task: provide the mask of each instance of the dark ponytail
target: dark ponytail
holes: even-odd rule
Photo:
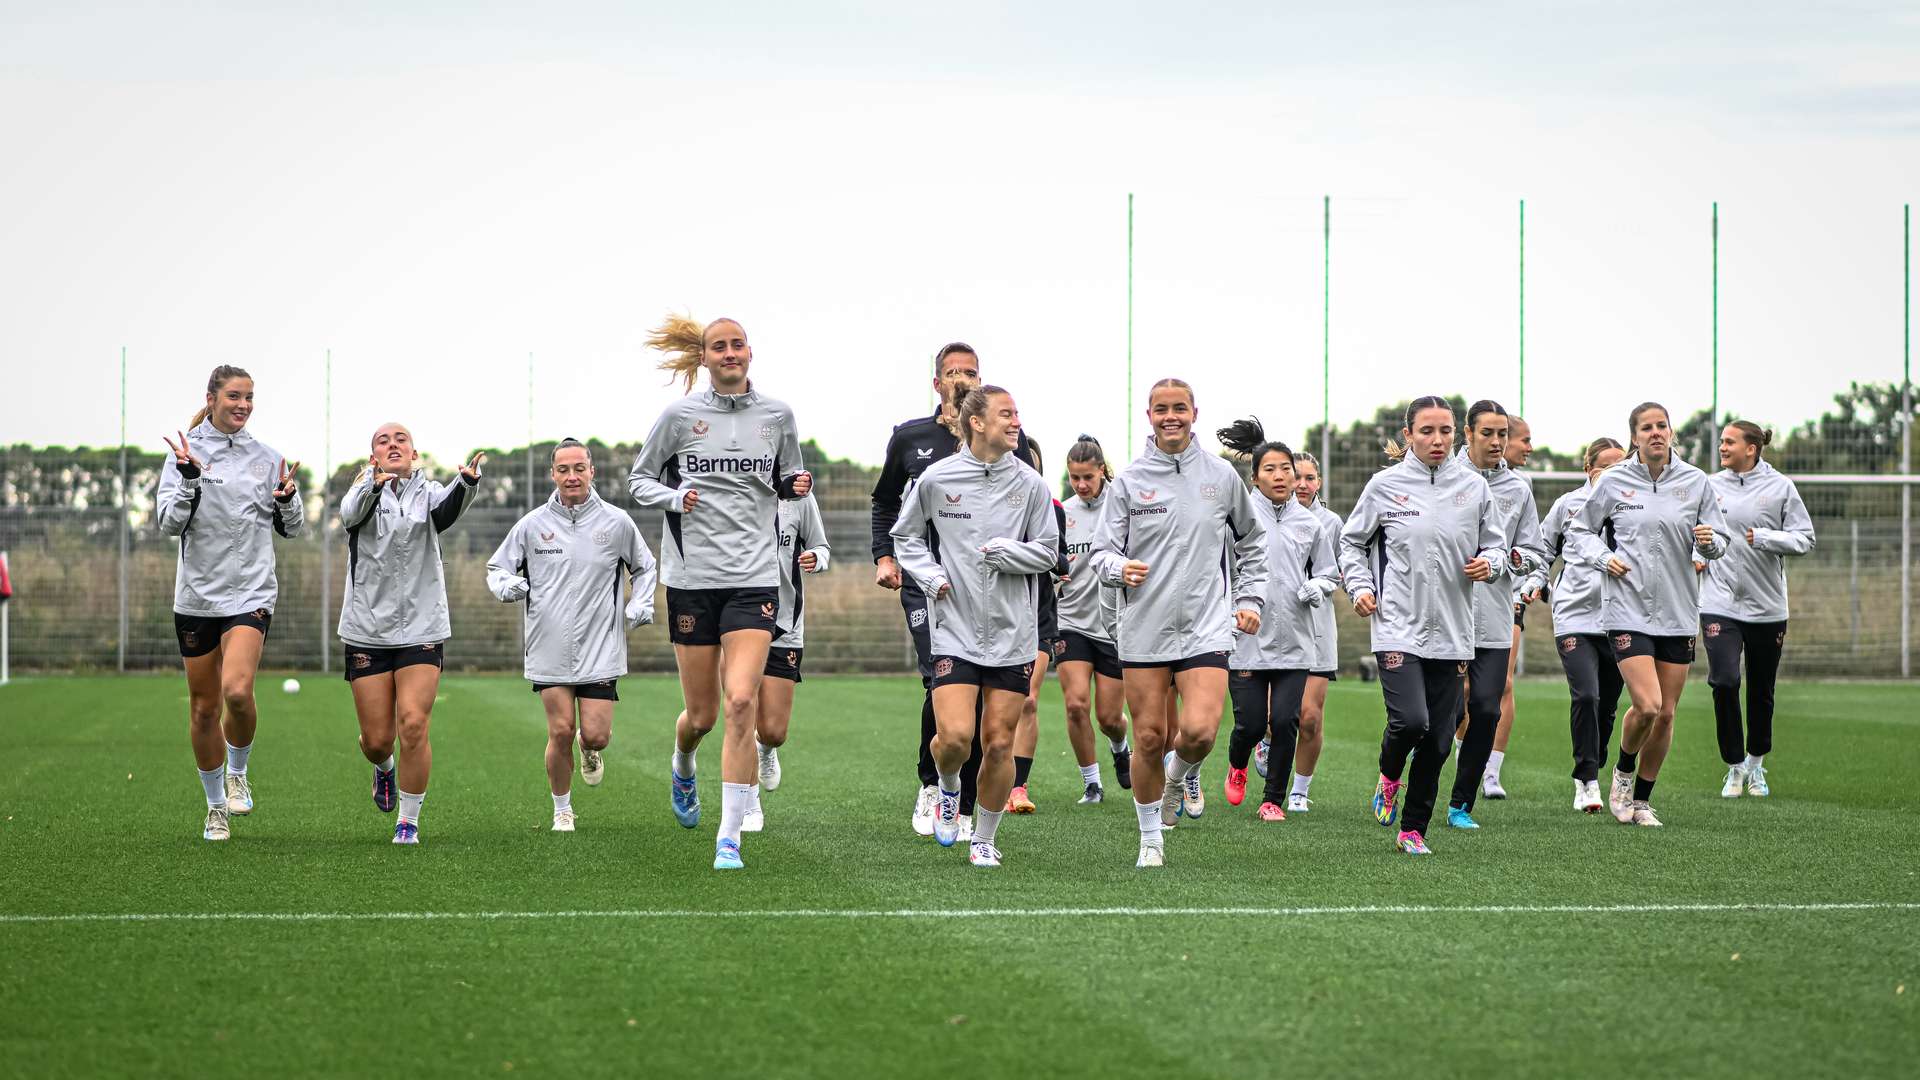
[[[1226,447],[1237,455],[1249,459],[1252,469],[1257,472],[1261,462],[1268,453],[1279,453],[1286,456],[1290,466],[1293,459],[1293,453],[1287,445],[1275,440],[1268,440],[1261,422],[1256,418],[1249,418],[1234,421],[1227,426],[1217,430],[1216,437]]]

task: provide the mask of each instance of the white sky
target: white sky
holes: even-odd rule
[[[1364,4],[1049,4],[199,4],[185,11],[0,2],[0,443],[115,444],[119,347],[129,349],[129,439],[156,449],[198,404],[209,367],[236,362],[257,377],[255,432],[290,456],[321,464],[324,350],[333,349],[332,460],[356,456],[376,423],[399,418],[440,461],[528,437],[527,353],[535,355],[534,433],[637,440],[671,395],[638,343],[667,309],[742,319],[756,347],[756,385],[794,404],[803,432],[835,455],[876,462],[892,423],[926,410],[929,355],[954,337],[978,346],[987,378],[1013,389],[1029,430],[1053,451],[1084,428],[1126,457],[1126,197],[1136,192],[1135,386],[1172,373],[1196,383],[1205,429],[1251,410],[1293,438],[1321,414],[1320,195],[1333,195],[1331,413],[1342,425],[1387,400],[1433,391],[1495,397],[1517,408],[1516,201],[1527,199],[1527,410],[1539,441],[1563,449],[1621,428],[1630,405],[1654,397],[1684,415],[1710,398],[1709,203],[1721,201],[1721,406],[1782,426],[1813,416],[1850,380],[1898,380],[1901,360],[1901,205],[1920,190],[1920,8],[1873,4]]]

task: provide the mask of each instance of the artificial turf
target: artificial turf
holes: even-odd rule
[[[1367,811],[1382,718],[1377,686],[1335,683],[1313,812],[1269,825],[1221,797],[1226,740],[1206,766],[1208,813],[1169,835],[1165,869],[1136,872],[1134,816],[1101,751],[1109,802],[1083,808],[1053,685],[1046,688],[1033,789],[1040,813],[1002,824],[1003,869],[987,872],[909,831],[919,687],[913,679],[817,676],[801,686],[782,788],[765,796],[767,832],[745,837],[746,872],[711,871],[719,742],[701,751],[706,819],[685,831],[668,814],[665,771],[678,687],[664,678],[623,679],[604,785],[575,784],[578,833],[554,835],[540,757],[545,721],[522,680],[449,676],[434,718],[435,770],[417,849],[390,845],[391,818],[372,809],[345,684],[313,675],[295,697],[264,673],[252,775],[258,807],[223,845],[198,839],[203,807],[186,742],[184,684],[178,677],[29,678],[0,689],[0,1059],[9,1075],[596,1074],[659,1076],[1539,1076],[1893,1075],[1920,1056],[1920,834],[1912,823],[1920,761],[1920,689],[1894,684],[1800,683],[1781,687],[1770,799],[1723,800],[1705,685],[1691,687],[1655,801],[1668,827],[1638,830],[1570,809],[1564,686],[1524,681],[1503,802],[1481,801],[1474,835],[1435,826],[1430,859],[1400,856]],[[328,918],[23,920],[81,914],[318,914]]]

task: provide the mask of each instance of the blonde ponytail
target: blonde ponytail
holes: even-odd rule
[[[645,342],[645,347],[664,353],[664,358],[656,366],[670,374],[669,383],[682,380],[686,392],[691,392],[701,368],[704,349],[704,328],[687,315],[669,315],[662,324],[653,330]]]

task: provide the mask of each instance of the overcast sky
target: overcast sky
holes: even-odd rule
[[[1332,195],[1331,414],[1343,424],[1385,401],[1433,391],[1518,401],[1518,200],[1527,201],[1526,409],[1540,441],[1563,449],[1622,429],[1629,406],[1651,397],[1684,414],[1710,401],[1710,203],[1721,203],[1721,407],[1782,426],[1813,416],[1849,380],[1898,380],[1901,360],[1901,204],[1920,194],[1920,12],[1913,4],[1213,4],[433,4],[59,5],[0,2],[0,363],[5,370],[0,442],[115,444],[119,348],[129,350],[129,440],[155,448],[198,406],[208,368],[234,362],[257,377],[256,434],[313,466],[324,454],[322,357],[333,349],[332,460],[357,456],[377,423],[398,418],[441,460],[527,440],[529,352],[534,435],[637,440],[672,395],[638,343],[668,309],[741,319],[756,349],[755,384],[794,405],[803,431],[834,455],[877,461],[892,423],[926,411],[930,354],[956,337],[979,347],[986,377],[1013,389],[1029,430],[1051,449],[1087,429],[1117,449],[1127,433],[1127,195],[1136,193],[1134,387],[1171,373],[1196,384],[1204,429],[1251,411],[1291,438],[1321,416],[1321,195]]]

